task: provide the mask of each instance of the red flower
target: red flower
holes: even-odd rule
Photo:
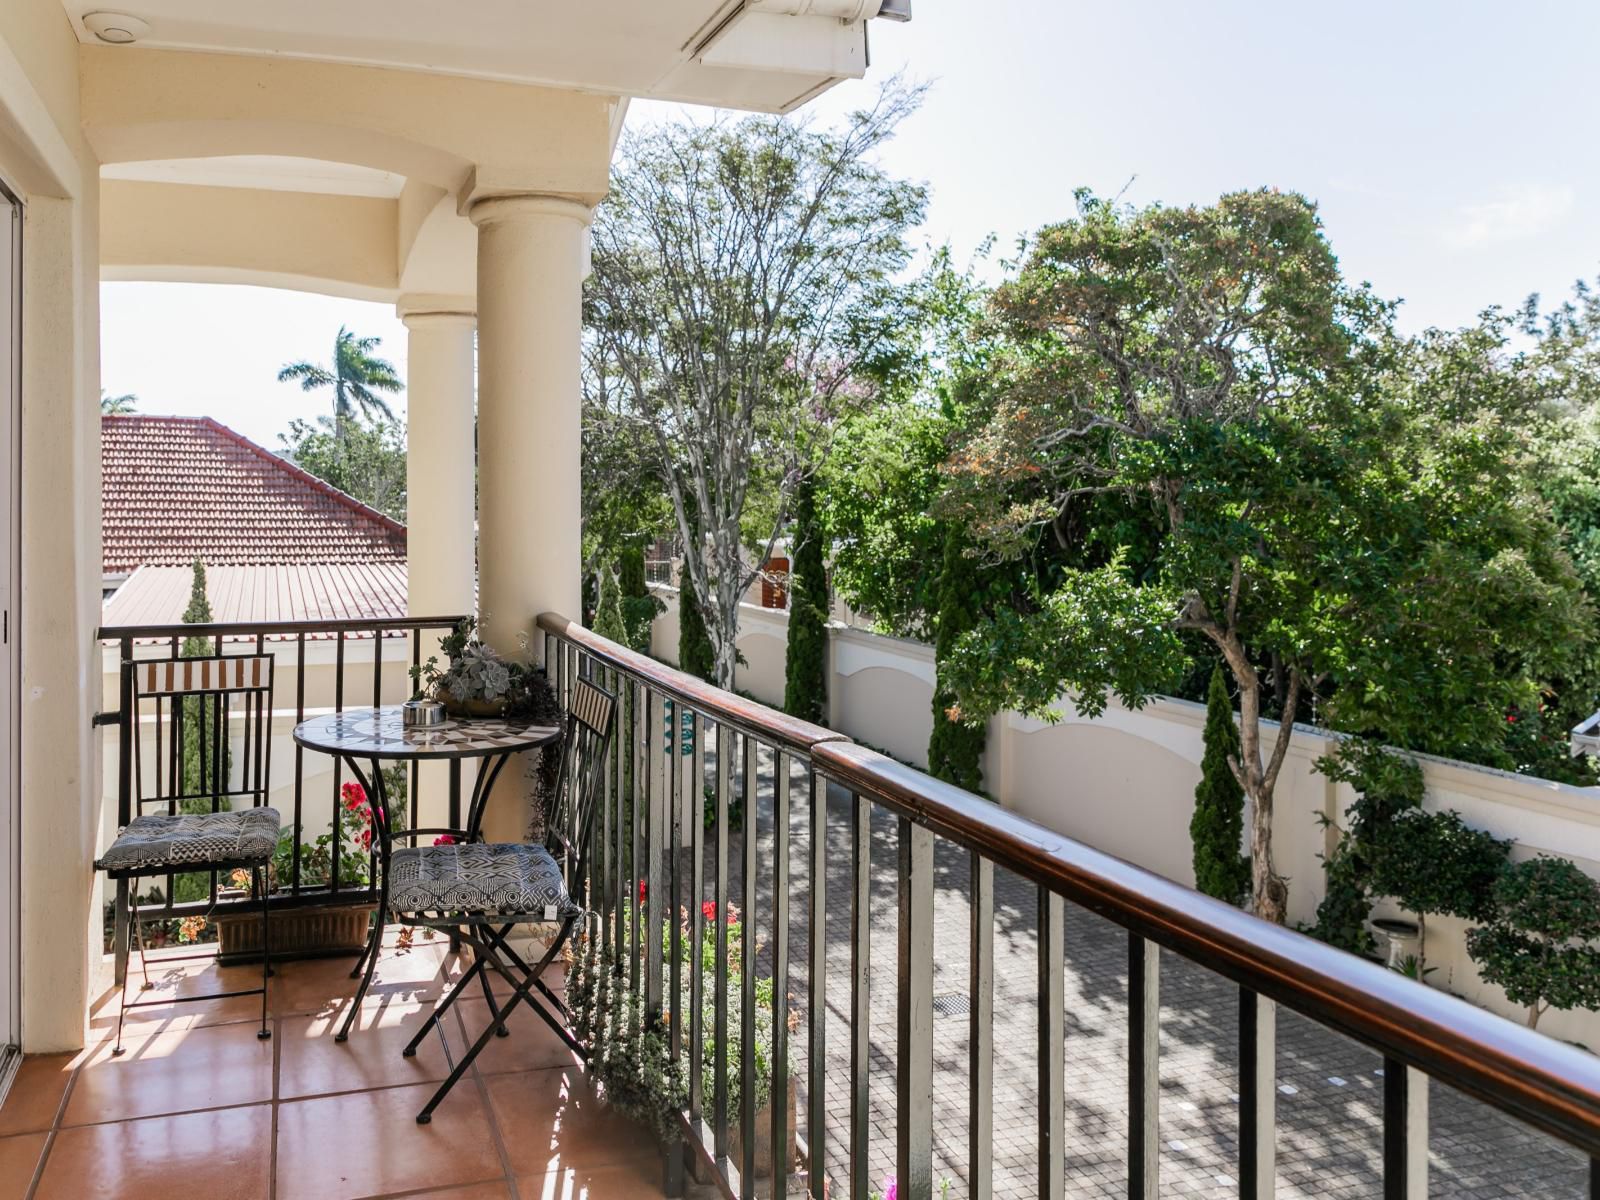
[[[437,837],[433,840],[433,845],[437,846],[455,844],[456,839],[451,835],[445,834]]]
[[[644,903],[646,899],[647,889],[647,881],[641,878],[638,882],[638,903]]]
[[[717,909],[714,901],[705,901],[701,906],[702,915],[704,920],[714,922],[717,920]]]
[[[357,781],[348,781],[341,787],[341,797],[346,808],[352,810],[367,806],[367,797],[364,789]]]

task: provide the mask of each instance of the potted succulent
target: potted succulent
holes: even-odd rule
[[[441,670],[437,657],[430,657],[426,663],[410,668],[417,698],[428,697],[442,702],[450,715],[456,717],[486,717],[503,715],[515,702],[519,691],[525,689],[526,668],[505,658],[477,637],[475,620],[467,617],[448,635],[441,640],[440,646],[449,663]]]

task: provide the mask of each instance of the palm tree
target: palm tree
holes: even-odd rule
[[[138,397],[132,393],[128,393],[116,396],[109,395],[105,389],[101,389],[101,415],[124,415],[134,413]]]
[[[285,365],[276,376],[280,382],[298,381],[305,393],[332,387],[334,394],[334,416],[336,439],[343,444],[345,422],[359,414],[372,419],[375,413],[392,422],[395,418],[392,410],[379,393],[396,393],[403,388],[390,362],[373,356],[372,352],[382,341],[376,337],[359,337],[341,325],[336,340],[333,370],[305,361]]]

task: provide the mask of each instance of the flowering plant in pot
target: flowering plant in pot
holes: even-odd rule
[[[467,617],[448,635],[441,640],[440,647],[448,660],[442,669],[436,656],[410,669],[418,698],[428,696],[443,703],[450,715],[460,717],[499,716],[506,712],[521,690],[525,690],[527,668],[506,659],[477,636],[476,621]]]

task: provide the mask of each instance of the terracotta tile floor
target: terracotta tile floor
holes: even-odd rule
[[[510,1021],[511,1037],[493,1042],[424,1128],[413,1117],[485,1022],[487,1010],[476,989],[409,1060],[399,1052],[460,966],[439,939],[404,952],[388,947],[348,1043],[332,1040],[354,992],[349,959],[282,963],[268,994],[272,1040],[258,1041],[259,999],[254,997],[146,1009],[127,1020],[124,1056],[110,1057],[118,1006],[114,990],[99,998],[90,1016],[89,1043],[81,1053],[28,1058],[0,1112],[0,1199],[116,1197],[120,1200],[172,1200],[176,1194],[323,1200],[400,1196],[452,1200],[644,1200],[661,1196],[661,1164],[651,1136],[601,1107],[576,1063],[530,1012]],[[152,956],[149,999],[254,983],[255,969],[167,964]]]

